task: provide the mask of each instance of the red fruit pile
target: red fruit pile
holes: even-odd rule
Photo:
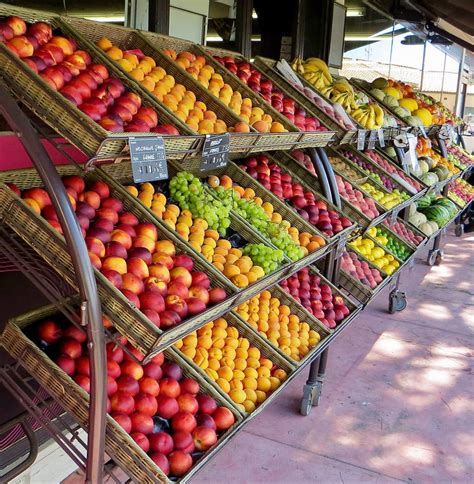
[[[292,176],[287,172],[274,163],[270,164],[269,159],[263,155],[259,155],[245,159],[240,162],[240,167],[244,170],[253,178],[259,181],[263,187],[275,194],[278,197],[287,201],[298,213],[303,218],[315,226],[327,236],[331,236],[352,225],[350,220],[341,216],[338,212],[328,209],[327,203],[321,200],[317,200],[312,192],[305,192],[301,184],[294,182]]]
[[[376,269],[371,269],[366,261],[361,261],[354,252],[344,252],[341,258],[341,269],[365,285],[373,289],[383,280],[381,273]]]
[[[417,247],[424,239],[424,237],[415,234],[411,229],[407,228],[404,224],[400,222],[395,222],[392,226],[387,218],[386,220],[383,221],[383,224],[390,228],[394,232],[406,241],[411,243]]]
[[[191,455],[194,451],[206,451],[218,441],[218,436],[231,427],[235,421],[234,415],[226,407],[219,407],[213,398],[201,392],[199,384],[195,379],[184,377],[181,368],[174,362],[166,360],[162,352],[145,365],[136,362],[130,356],[111,341],[107,346],[107,410],[116,421],[167,475],[179,477],[185,474],[193,465],[193,459]],[[90,367],[86,344],[86,333],[72,325],[63,325],[51,318],[38,324],[37,335],[41,341],[48,344],[47,353],[59,355],[55,358],[56,364],[87,392],[90,393]],[[140,352],[128,346],[131,353],[139,360],[143,359]]]
[[[320,321],[328,327],[332,329],[346,317],[350,314],[350,310],[346,305],[342,297],[333,294],[330,286],[321,282],[321,278],[317,274],[310,272],[308,268],[304,268],[289,278],[279,283],[293,298],[299,302]]]
[[[299,150],[295,150],[289,154],[294,158],[295,159],[296,159],[299,164],[303,166],[309,171],[316,176],[317,176],[317,174],[314,166],[309,155],[305,154],[303,151]]]
[[[163,132],[162,127],[157,129],[158,115],[153,108],[141,106],[142,100],[140,96],[126,89],[121,80],[110,76],[106,67],[102,64],[93,64],[89,53],[83,50],[77,50],[75,39],[52,35],[52,26],[44,22],[37,22],[28,26],[20,17],[7,17],[0,25],[0,39],[14,54],[23,59],[28,66],[40,75],[49,86],[60,93],[93,120],[97,122],[105,129],[112,132]],[[170,125],[163,125],[170,127],[169,133],[177,134],[176,128]]]
[[[376,217],[380,214],[375,204],[374,200],[370,198],[366,198],[363,193],[356,189],[348,182],[344,180],[338,175],[335,176],[339,192],[339,194],[353,206],[357,208],[370,219],[374,219]]]
[[[395,174],[404,180],[410,185],[414,187],[418,192],[423,188],[421,184],[415,180],[404,173],[403,170],[399,169],[392,164],[386,160],[375,151],[371,150],[367,150],[363,153],[381,167],[391,174]]]
[[[110,188],[105,182],[95,181],[86,188],[84,178],[73,175],[64,177],[63,181],[83,234],[92,265],[98,270],[159,328],[166,329],[176,325],[188,317],[201,313],[209,306],[223,301],[227,296],[223,288],[211,288],[210,280],[204,272],[193,270],[194,264],[193,259],[187,255],[176,253],[174,242],[164,239],[159,240],[157,226],[148,222],[141,222],[133,213],[125,211],[121,200],[110,196]],[[33,210],[40,214],[57,230],[62,233],[57,214],[46,191],[41,188],[32,188],[20,193],[23,199]],[[17,187],[10,185],[12,190],[20,194]]]
[[[302,131],[327,131],[327,128],[321,125],[318,119],[307,114],[305,109],[278,89],[274,88],[272,81],[264,76],[258,71],[247,61],[236,61],[235,58],[229,56],[225,57],[213,56],[216,60],[233,73],[238,76],[240,80],[249,86],[254,92],[258,94],[270,104],[279,112],[283,114],[289,121]]]

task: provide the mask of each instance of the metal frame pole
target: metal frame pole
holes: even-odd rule
[[[86,476],[86,481],[95,484],[102,482],[103,470],[106,404],[106,361],[101,306],[99,301],[95,279],[85,243],[76,217],[70,204],[65,188],[36,132],[33,128],[26,114],[21,110],[4,85],[0,83],[0,111],[13,130],[16,131],[25,149],[43,181],[55,208],[69,249],[78,283],[81,300],[81,323],[87,326],[89,356],[91,369],[91,384],[88,437],[88,454]]]

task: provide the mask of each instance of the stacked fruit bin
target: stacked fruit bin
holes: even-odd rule
[[[30,22],[29,38],[38,36],[38,46],[23,38],[22,19],[8,19],[17,40],[0,42],[1,75],[17,97],[54,129],[92,156],[127,156],[127,136],[163,135],[167,152],[169,181],[134,183],[130,163],[114,163],[87,172],[76,166],[58,167],[85,240],[102,304],[107,344],[108,397],[106,451],[136,482],[188,481],[243,425],[265,408],[356,316],[428,240],[402,219],[391,216],[403,205],[377,206],[378,193],[369,189],[404,191],[400,179],[422,194],[426,187],[384,162],[345,146],[343,163],[363,179],[373,175],[364,193],[355,180],[339,175],[342,199],[340,209],[322,195],[322,183],[300,152],[261,152],[266,149],[326,146],[337,131],[339,143],[349,143],[354,133],[273,71],[271,61],[257,59],[253,80],[235,75],[235,61],[247,62],[236,54],[209,50],[180,40],[119,27],[2,6],[0,15],[18,15]],[[0,343],[87,429],[90,384],[85,332],[60,315],[56,308],[66,304],[79,308],[77,298],[32,312],[9,323]],[[59,219],[37,173],[31,169],[0,173],[0,221],[23,240],[76,291],[77,283]],[[197,154],[205,136],[227,132],[231,134],[231,152],[241,154],[223,167],[204,175]],[[319,270],[331,256],[342,259],[338,282],[326,279]],[[184,96],[174,102],[179,89]]]

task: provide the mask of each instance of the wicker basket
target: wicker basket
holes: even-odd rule
[[[88,409],[89,405],[89,395],[48,357],[37,345],[26,336],[24,332],[29,326],[42,319],[57,315],[57,309],[53,304],[30,312],[9,321],[3,333],[0,337],[0,345],[15,359],[46,389],[48,393],[59,401],[64,409],[71,413],[82,427],[87,430],[89,421]],[[135,482],[154,484],[158,482],[176,482],[168,479],[147,455],[109,414],[106,419],[105,451]],[[171,349],[164,352],[167,359],[176,363],[181,367],[185,376],[198,380],[202,392],[213,397],[219,405],[229,408],[233,411],[237,422],[220,437],[216,445],[207,452],[179,482],[185,482],[199,470],[229,439],[238,429],[243,421],[240,414],[230,407],[217,391],[179,356],[176,351]]]
[[[423,237],[423,239],[418,246],[404,239],[393,231],[390,225],[388,226],[384,223],[379,225],[381,228],[388,229],[388,231],[396,236],[406,245],[413,250],[417,250],[424,246],[428,242],[428,237],[423,233],[416,227],[411,224],[406,220],[400,217],[397,217],[396,221],[402,224],[414,233],[419,236]]]
[[[287,153],[279,152],[277,153],[264,153],[268,158],[279,166],[285,172],[290,174],[294,181],[302,185],[305,190],[311,192],[315,195],[316,199],[324,201],[330,209],[343,214],[349,218],[358,222],[362,215],[357,209],[341,198],[341,205],[342,209],[337,208],[334,204],[328,201],[321,193],[321,188],[317,176],[312,173],[299,163]],[[332,237],[332,240],[337,240],[348,235],[356,228],[356,223]],[[278,198],[272,194],[278,201]],[[292,212],[295,209],[291,208]]]
[[[120,195],[121,199],[128,198],[133,203],[139,204],[158,224],[166,226],[161,219],[156,216],[153,212],[142,204],[139,199],[130,194],[123,186],[123,184],[133,183],[130,164],[126,163],[105,165],[104,164],[103,169],[108,183],[115,188]],[[279,269],[253,283],[244,289],[238,288],[220,272],[221,276],[227,280],[228,286],[232,287],[234,292],[239,293],[239,300],[251,294],[253,295],[259,292],[263,288],[280,280],[287,274],[290,269],[290,261],[287,260]],[[242,218],[231,212],[230,215],[231,223],[230,228],[244,237],[248,243],[262,243],[269,245],[267,241],[258,233]],[[201,259],[205,265],[210,263],[186,241],[179,236],[176,232],[172,231],[173,235],[181,240],[182,244],[186,245],[188,252],[192,253],[194,259]],[[168,166],[170,178],[176,174],[177,170],[173,165],[169,164]]]
[[[268,341],[254,331],[235,314],[232,311],[223,316],[230,326],[237,328],[241,337],[248,338],[250,345],[259,349],[264,357],[269,359],[277,366],[287,372],[289,378],[296,368],[295,364],[289,362],[287,358],[280,356],[280,352],[275,351]],[[185,362],[201,375],[202,380],[206,381],[214,390],[218,392],[225,401],[227,406],[231,406],[235,411],[240,413],[244,417],[251,415],[253,417],[275,398],[285,386],[283,383],[278,389],[271,393],[269,397],[250,414],[241,409],[237,404],[233,402],[230,398],[219,386],[215,381],[211,379],[205,371],[194,363],[190,358],[183,354],[180,350],[174,349]]]
[[[41,77],[19,58],[14,55],[4,44],[0,43],[0,75],[15,97],[20,100],[36,115],[43,121],[90,156],[98,153],[103,156],[114,156],[119,154],[127,147],[127,140],[130,133],[110,133],[100,126],[47,84]],[[15,14],[22,16],[27,22],[46,21],[52,25],[53,29],[58,29],[68,36],[74,36],[65,24],[60,21],[58,17],[51,17],[29,9],[16,9],[2,3],[0,7],[0,16]],[[193,136],[165,137],[165,146],[170,157],[182,158],[184,154],[194,149],[202,142],[201,137]],[[173,118],[155,102],[144,98],[143,105],[155,109],[163,121],[174,124]],[[115,68],[110,68],[111,63],[107,63],[107,67],[114,76],[120,79],[128,90],[140,94],[140,90]],[[89,44],[77,39],[78,48],[89,52],[94,62],[103,63],[102,57],[98,56],[89,48]],[[133,136],[149,136],[149,134],[133,133]]]
[[[240,185],[244,188],[249,188],[253,189],[256,195],[264,201],[268,201],[273,205],[275,212],[278,212],[284,220],[288,221],[292,226],[297,228],[300,233],[305,232],[322,237],[327,244],[292,264],[292,273],[316,261],[325,255],[331,250],[337,239],[337,237],[330,239],[326,236],[317,230],[314,226],[303,219],[288,206],[272,193],[264,188],[255,180],[242,170],[235,163],[231,162],[223,169],[221,174],[226,174],[236,183]],[[272,243],[264,237],[267,244],[274,247]],[[236,214],[236,216],[244,220],[241,216]],[[211,188],[209,193],[214,194]]]
[[[160,351],[189,332],[220,316],[236,303],[238,294],[233,294],[227,279],[213,267],[208,264],[204,264],[199,260],[195,260],[195,267],[209,275],[213,286],[225,288],[230,295],[227,299],[177,326],[164,332],[151,323],[148,318],[123,296],[99,271],[95,270],[99,295],[104,309],[112,318],[115,328],[129,339],[132,344],[142,351],[147,360]],[[0,184],[0,220],[11,228],[27,243],[73,287],[77,286],[71,259],[63,237],[42,218],[31,209],[5,185]],[[0,173],[0,181],[10,181],[23,189],[36,186],[41,186],[42,182],[36,170],[18,170]],[[141,220],[156,224],[156,220],[142,207],[123,197],[124,208],[133,213]],[[187,247],[171,232],[165,228],[160,231],[160,238],[172,240],[178,252],[187,253]],[[63,166],[58,168],[59,175],[74,174],[85,175],[76,166]],[[101,170],[85,174],[87,180],[101,179]],[[111,186],[111,195],[120,197],[121,193],[117,191]]]
[[[320,345],[324,342],[325,338],[336,331],[327,327],[316,318],[303,306],[294,299],[279,286],[275,286],[269,290],[274,298],[275,296],[281,303],[291,307],[291,313],[297,316],[301,322],[307,322],[310,328],[320,334],[321,338],[318,344],[310,350],[308,354],[298,362],[285,353],[266,338],[266,336],[261,334],[241,318],[236,309],[233,311],[236,317],[240,320],[247,326],[249,330],[259,335],[264,338],[268,345],[282,357],[288,360],[290,364],[299,367],[306,365],[307,362],[313,358],[314,353],[318,351]],[[333,285],[318,273],[314,268],[310,268],[310,271],[318,274],[324,283],[330,285],[334,295],[342,296],[351,312],[338,326],[345,324],[346,320],[354,317],[360,306],[355,305],[347,298]]]
[[[270,59],[257,56],[254,61],[253,67],[257,69],[268,78],[282,91],[287,95],[295,100],[308,111],[311,115],[316,117],[321,120],[322,124],[329,129],[336,132],[336,139],[338,143],[343,144],[348,143],[356,137],[356,130],[349,130],[339,123],[325,112],[321,107],[316,104],[302,92],[297,89],[282,75],[275,69],[277,61]]]

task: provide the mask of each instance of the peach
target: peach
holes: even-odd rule
[[[135,248],[131,248],[128,252],[128,257],[131,258],[139,258],[141,259],[148,265],[152,263],[152,255],[148,249],[141,247],[137,247]]]
[[[151,291],[156,291],[164,297],[167,295],[168,289],[167,283],[158,279],[158,278],[154,277],[150,277],[146,278],[144,282],[145,286],[145,289]]]
[[[41,322],[38,328],[38,335],[42,341],[51,344],[55,343],[60,340],[63,334],[61,328],[56,321],[50,320],[46,320]]]
[[[232,412],[228,408],[222,407],[218,407],[212,415],[212,417],[215,423],[217,430],[221,431],[229,429],[235,422],[235,418]]]
[[[135,405],[133,397],[130,395],[119,391],[111,396],[111,407],[112,411],[125,415],[131,415],[135,409]]]
[[[169,271],[173,268],[174,264],[173,258],[170,256],[157,252],[153,256],[152,260],[154,265],[161,265],[165,266]]]
[[[165,395],[160,394],[157,398],[158,406],[158,410],[157,414],[161,417],[166,419],[171,418],[179,411],[179,407],[177,402],[175,398],[169,397]],[[161,390],[161,383],[160,385],[160,392]]]
[[[23,199],[30,199],[35,200],[40,208],[41,210],[47,206],[52,204],[51,200],[47,191],[41,188],[33,188],[26,190],[23,194]]]
[[[149,278],[149,272],[148,267],[145,261],[140,258],[134,257],[127,260],[127,266],[128,272],[134,274],[141,279]]]
[[[96,254],[89,252],[88,253],[91,265],[95,268],[99,270],[102,268],[102,264],[101,260]],[[55,227],[54,223],[57,223],[54,221],[49,221],[49,223]]]
[[[122,379],[125,374],[125,376],[129,376],[133,378],[138,381],[139,380],[143,377],[144,371],[141,365],[140,364],[130,360],[129,360],[122,363],[121,365]],[[137,383],[137,387],[138,389],[138,385]]]
[[[115,229],[121,230],[125,232],[131,236],[133,240],[136,236],[136,233],[134,227],[134,226],[126,224],[120,224],[116,226]]]
[[[27,27],[25,22],[21,17],[15,16],[10,16],[5,19],[4,23],[10,27],[13,31],[13,35],[16,36],[20,36],[24,34],[27,30]]]
[[[150,435],[150,449],[156,452],[160,452],[162,454],[167,455],[173,450],[174,446],[173,439],[168,433],[164,432],[158,432]]]
[[[221,288],[217,287],[218,288],[212,288],[209,292],[209,300],[211,304],[216,304],[226,299],[227,296],[225,290]]]
[[[202,287],[206,289],[209,289],[210,285],[210,281],[208,275],[201,271],[194,271],[196,272],[192,272],[192,286],[198,286]]]
[[[178,477],[183,476],[192,466],[193,461],[190,454],[180,450],[176,450],[169,454],[168,459],[170,470],[171,475]]]
[[[185,378],[181,380],[180,381],[181,393],[184,394],[188,393],[194,396],[198,394],[200,389],[199,384],[197,381],[191,378]]]
[[[24,36],[19,36],[14,38],[7,42],[6,46],[15,52],[15,51],[20,58],[24,58],[32,56],[34,52],[34,48],[31,42]]]
[[[153,433],[154,423],[152,417],[146,414],[139,412],[135,412],[130,416],[132,424],[132,431],[138,432],[147,435]],[[148,447],[149,449],[149,442]]]
[[[199,405],[199,412],[203,414],[212,415],[215,411],[217,409],[217,405],[215,401],[211,396],[203,394],[197,396],[197,400]]]
[[[139,382],[139,386],[140,392],[148,394],[157,397],[160,391],[159,384],[156,378],[148,376],[145,369],[145,376],[141,378]],[[161,369],[158,365],[160,371],[158,379],[161,377]]]
[[[165,310],[165,302],[162,296],[158,292],[154,291],[146,291],[139,295],[140,305],[141,309],[150,309],[154,310],[159,313]]]
[[[205,306],[208,304],[210,299],[209,292],[207,289],[201,286],[192,286],[189,290],[189,297],[193,298],[197,298],[203,302]]]
[[[198,314],[202,312],[206,309],[206,304],[200,299],[195,297],[191,297],[186,300],[186,302],[188,306],[188,311],[190,315],[194,315]]]
[[[102,273],[116,288],[121,289],[123,284],[122,275],[116,271],[114,270],[106,269],[102,269],[101,271]]]
[[[189,290],[187,286],[181,282],[177,281],[173,281],[168,286],[168,294],[171,295],[176,295],[182,298],[183,299],[187,299],[189,296]]]
[[[122,275],[122,288],[131,292],[137,295],[141,294],[145,289],[143,281],[135,274],[128,272]]]
[[[99,209],[101,201],[100,197],[98,193],[94,191],[86,191],[84,192],[79,194],[78,199],[79,201],[83,201],[95,209]]]
[[[196,399],[193,395],[189,394],[181,394],[177,397],[177,401],[181,412],[186,412],[195,415],[199,409],[199,405]]]
[[[132,237],[126,232],[120,229],[116,229],[112,231],[111,235],[111,239],[112,241],[120,243],[124,248],[128,250],[132,247]]]
[[[109,75],[107,68],[102,64],[92,64],[89,68],[91,71],[99,75],[104,80],[108,79]]]
[[[112,242],[108,242],[105,246],[105,256],[108,257],[112,256],[119,257],[125,259],[129,258],[128,257],[127,251],[124,246],[120,243],[116,241],[110,241]]]
[[[188,412],[179,411],[176,415],[174,415],[171,422],[171,426],[174,432],[180,431],[187,432],[191,432],[197,427],[197,423],[195,418],[193,414]]]
[[[136,232],[138,236],[144,236],[148,237],[153,240],[156,241],[158,237],[158,233],[157,228],[154,224],[150,223],[139,223],[135,228]]]
[[[119,221],[121,224],[132,225],[130,226],[135,226],[139,224],[139,220],[138,219],[133,213],[129,212],[124,212],[119,215]]]
[[[173,257],[176,253],[176,250],[173,242],[168,240],[161,240],[157,241],[155,246],[156,252],[165,255]]]
[[[149,270],[150,276],[154,276],[157,280],[162,281],[166,283],[170,282],[170,272],[168,268],[164,265],[160,264],[154,264],[149,266]]]
[[[138,295],[137,295],[130,291],[125,289],[121,289],[121,291],[125,298],[127,299],[139,309],[140,309],[140,301]]]
[[[101,196],[102,200],[101,207],[101,209],[104,208],[112,210],[118,213],[122,212],[123,208],[123,204],[121,200],[118,199],[113,197],[109,197],[105,198]]]
[[[217,441],[217,436],[216,431],[208,427],[196,427],[192,433],[195,446],[196,449],[200,451],[204,451],[208,449],[214,445]]]
[[[127,271],[127,263],[125,259],[118,257],[106,257],[104,260],[102,265],[103,269],[108,269],[117,271],[117,272],[123,276]]]
[[[188,306],[185,300],[180,297],[176,295],[166,295],[165,302],[166,310],[173,311],[179,315],[181,319],[184,319],[188,313]]]
[[[64,37],[59,36],[55,36],[50,39],[50,44],[56,45],[61,48],[65,56],[71,55],[74,51],[74,46],[72,42],[71,44],[71,41]]]
[[[160,327],[165,328],[169,328],[174,326],[180,322],[181,320],[180,316],[175,312],[173,311],[166,310],[160,313]]]
[[[190,272],[186,268],[182,267],[175,267],[170,271],[171,281],[175,282],[179,282],[183,284],[188,288],[191,286],[192,282],[192,276]]]
[[[156,398],[149,394],[145,393],[139,393],[135,398],[135,406],[137,411],[143,414],[150,416],[154,416],[158,409]]]
[[[149,309],[143,309],[143,313],[155,326],[159,328],[161,325],[161,321],[160,316],[155,310]]]
[[[85,240],[86,246],[89,252],[93,253],[100,257],[101,258],[105,256],[105,247],[102,241],[99,239],[92,237],[86,237]]]
[[[96,214],[98,218],[104,218],[109,220],[115,225],[118,221],[119,217],[117,212],[112,209],[108,208],[101,208],[97,210]]]
[[[135,247],[143,247],[147,249],[152,253],[155,251],[155,241],[152,239],[146,236],[137,236],[133,241],[132,246]]]
[[[177,255],[174,259],[174,267],[183,267],[187,269],[188,271],[192,271],[194,263],[192,258],[187,255],[183,254],[179,254],[181,255]]]

